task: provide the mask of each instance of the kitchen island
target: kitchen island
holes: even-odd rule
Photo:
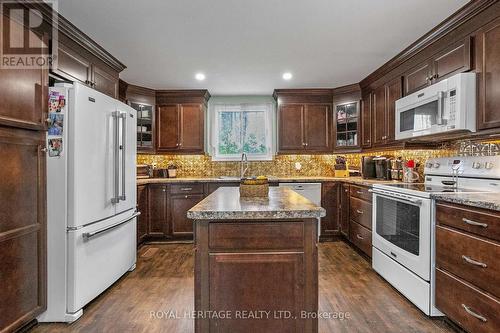
[[[225,187],[217,190],[188,211],[187,217],[194,220],[196,254],[195,259],[195,290],[196,332],[317,332],[318,290],[318,259],[317,254],[318,222],[317,218],[325,216],[325,210],[290,189],[275,187],[269,188],[269,198],[240,198],[238,187]]]

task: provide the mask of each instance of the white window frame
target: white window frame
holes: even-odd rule
[[[272,124],[274,105],[271,103],[217,103],[213,105],[211,143],[211,153],[213,161],[240,161],[241,159],[242,152],[231,155],[223,155],[219,154],[219,135],[220,131],[219,126],[219,114],[222,112],[249,112],[265,107],[264,114],[265,112],[265,126],[266,140],[265,144],[267,148],[267,153],[263,154],[247,153],[247,157],[249,161],[272,161],[274,156],[273,145],[273,128]],[[232,105],[235,110],[230,110]]]

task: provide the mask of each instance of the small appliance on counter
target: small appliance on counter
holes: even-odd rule
[[[396,159],[392,159],[390,162],[391,166],[390,167],[391,180],[397,180],[402,181],[403,179],[403,162],[400,156]]]
[[[153,169],[151,165],[143,164],[139,164],[136,166],[137,170],[137,178],[149,178],[153,177]]]
[[[375,175],[377,179],[384,180],[390,180],[391,178],[391,174],[390,170],[392,157],[382,156],[378,156],[373,158],[373,160],[375,164]]]
[[[361,161],[361,174],[363,179],[375,179],[376,177],[376,173],[374,157],[372,156],[362,156]]]
[[[349,177],[349,171],[347,167],[346,160],[346,158],[342,156],[337,156],[335,162],[334,169],[334,173],[335,177],[343,177],[341,178]]]

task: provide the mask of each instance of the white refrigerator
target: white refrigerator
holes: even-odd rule
[[[139,214],[136,210],[136,111],[127,105],[79,83],[69,84],[58,84],[50,88],[47,145],[47,224],[48,228],[47,241],[48,252],[47,263],[48,283],[47,294],[48,310],[37,318],[41,322],[72,322],[82,315],[84,306],[109,287],[125,273],[135,268],[136,256],[136,218]]]

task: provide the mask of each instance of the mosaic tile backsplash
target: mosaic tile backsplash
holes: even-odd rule
[[[246,175],[263,175],[279,177],[324,176],[334,176],[333,166],[337,155],[277,155],[273,161],[269,161],[249,162],[249,168]],[[173,164],[177,166],[177,177],[207,177],[230,176],[239,176],[240,170],[240,166],[239,162],[213,162],[210,156],[200,155],[138,155],[137,160],[137,164],[145,164],[156,165],[157,168],[166,168],[169,164]],[[414,159],[418,163],[420,163],[420,173],[423,173],[423,165],[427,158],[452,156],[457,154],[457,150],[451,149],[443,149],[439,150],[404,150],[394,151],[374,152],[359,154],[345,154],[349,167],[353,169],[359,169],[361,158],[363,156],[374,156],[379,155],[400,157],[404,160]],[[301,170],[296,170],[295,165],[298,161],[301,165]]]

